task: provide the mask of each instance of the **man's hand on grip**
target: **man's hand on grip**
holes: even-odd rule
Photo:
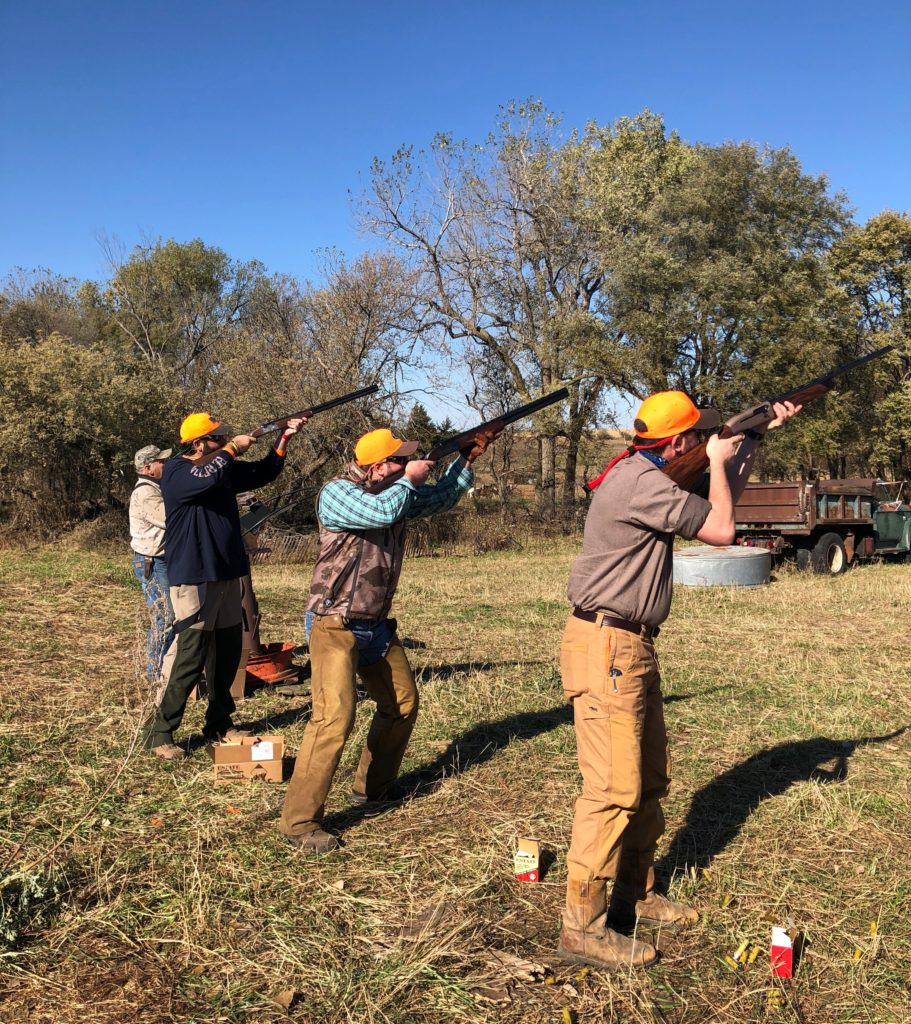
[[[742,433],[723,438],[718,435],[711,435],[706,445],[706,455],[711,466],[725,466],[731,461],[735,454],[739,445],[745,439]]]
[[[420,486],[425,483],[434,463],[429,460],[413,459],[407,463],[404,469],[404,475],[407,480],[415,486]]]
[[[238,435],[231,439],[233,444],[237,449],[239,453],[245,453],[258,439],[250,435]]]

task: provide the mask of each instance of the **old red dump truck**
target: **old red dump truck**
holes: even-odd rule
[[[777,554],[795,556],[799,568],[835,574],[843,572],[853,561],[885,555],[911,560],[911,507],[902,501],[906,483],[888,483],[870,478],[858,478],[758,484],[749,484],[735,510],[737,544],[767,547]]]

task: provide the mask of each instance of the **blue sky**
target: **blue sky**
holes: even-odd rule
[[[203,2],[86,0],[82,4],[45,0],[25,5],[3,0],[0,10],[4,57],[0,70],[3,158],[0,162],[0,277],[15,267],[45,267],[68,276],[101,279],[107,275],[98,237],[114,236],[128,248],[147,238],[202,239],[241,259],[259,258],[269,269],[317,279],[319,248],[335,246],[351,255],[372,243],[355,232],[348,193],[361,190],[373,155],[388,156],[400,143],[426,144],[437,129],[480,140],[492,125],[499,103],[536,95],[573,126],[592,118],[604,122],[650,107],[688,141],[749,140],[792,148],[810,173],[827,173],[834,188],[846,191],[861,221],[884,208],[908,210],[911,106],[911,3],[885,3],[873,9],[847,2],[734,3],[492,2],[307,4],[278,0]]]

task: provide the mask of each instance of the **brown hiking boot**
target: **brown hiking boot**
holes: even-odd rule
[[[621,903],[611,907],[610,920],[620,926],[638,925],[653,928],[659,928],[674,932],[690,927],[698,922],[699,916],[697,911],[681,903],[675,902],[653,891],[643,900],[637,900],[635,904]]]
[[[311,832],[297,836],[285,836],[286,840],[293,846],[303,851],[317,855],[321,855],[329,853],[340,848],[340,841],[335,837],[319,828]]]
[[[557,952],[561,959],[611,971],[619,971],[647,967],[657,959],[657,950],[650,944],[618,933],[605,927],[606,913],[606,884],[603,880],[581,881],[569,879],[567,889],[567,900]]]
[[[187,751],[182,747],[173,743],[165,743],[150,749],[151,753],[160,758],[166,760],[179,760],[186,759],[188,755]]]

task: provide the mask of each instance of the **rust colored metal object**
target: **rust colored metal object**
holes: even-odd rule
[[[294,644],[290,642],[276,642],[262,646],[262,653],[250,656],[247,663],[246,669],[249,682],[267,685],[274,685],[298,677],[298,668],[292,664],[292,659]]]

